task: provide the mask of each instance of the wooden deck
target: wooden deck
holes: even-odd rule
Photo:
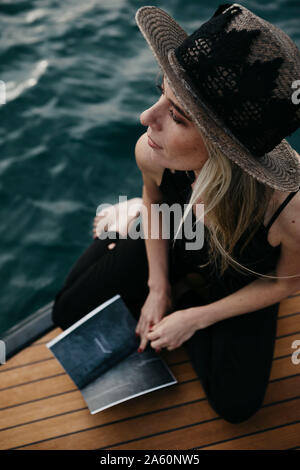
[[[293,364],[291,358],[293,350],[291,346],[294,340],[300,340],[300,293],[282,302],[279,313],[276,344],[270,380],[263,407],[257,414],[244,423],[231,424],[218,417],[208,404],[204,392],[185,351],[182,347],[174,351],[162,351],[162,355],[177,378],[178,384],[120,404],[95,415],[91,415],[80,393],[45,344],[59,333],[61,329],[55,329],[33,344],[22,351],[0,367],[0,449],[113,449],[117,450],[204,449],[300,449],[300,365]]]

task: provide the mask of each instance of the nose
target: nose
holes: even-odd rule
[[[161,130],[162,126],[162,121],[163,117],[162,114],[162,110],[158,100],[153,106],[147,109],[141,113],[140,117],[140,121],[142,125],[146,126],[150,126],[154,129],[157,130]]]

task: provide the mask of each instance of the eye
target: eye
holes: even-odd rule
[[[178,124],[183,124],[183,122],[177,118],[172,109],[171,107],[169,110],[169,112],[173,120]]]
[[[183,124],[183,122],[177,118],[172,108],[169,108],[169,113],[173,120],[178,124]],[[164,91],[162,85],[158,84],[156,84],[156,87],[160,93],[160,94],[164,94]]]
[[[171,107],[170,109],[169,107],[169,113],[173,120],[178,124],[184,124],[183,121],[182,121],[176,117],[176,115]],[[160,95],[164,94],[164,90],[161,84],[157,83],[156,86],[157,89],[160,93]]]

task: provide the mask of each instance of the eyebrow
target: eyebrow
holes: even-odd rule
[[[191,118],[189,118],[183,110],[175,103],[169,98],[167,98],[167,99],[178,112],[186,119],[191,122],[192,122]],[[162,83],[161,86],[165,94],[164,83],[164,79],[162,79]]]

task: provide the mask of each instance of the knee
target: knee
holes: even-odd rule
[[[251,408],[250,407],[239,409],[241,408],[233,407],[229,408],[225,406],[218,409],[220,411],[216,410],[220,416],[222,418],[226,421],[233,424],[238,424],[246,421],[256,414],[257,411],[259,410],[260,406],[255,407]]]
[[[263,399],[262,398],[246,397],[235,397],[233,396],[229,398],[223,397],[216,398],[208,397],[208,400],[213,409],[216,411],[218,415],[226,421],[233,424],[237,424],[246,421],[256,414],[256,413],[261,407]]]

